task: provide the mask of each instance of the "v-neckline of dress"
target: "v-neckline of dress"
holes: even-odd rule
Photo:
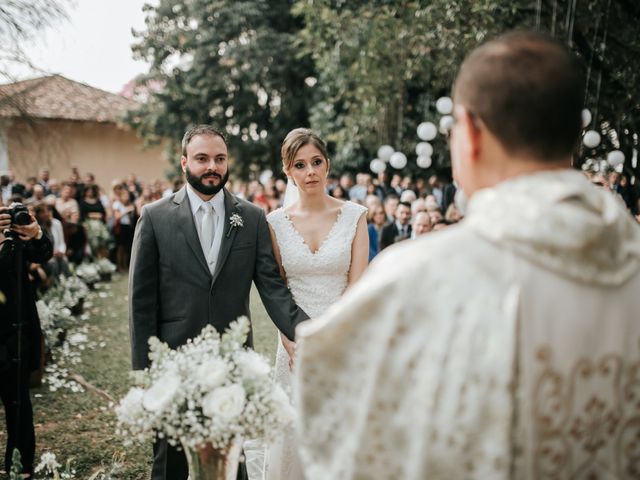
[[[296,228],[293,222],[289,216],[286,212],[284,208],[282,209],[284,217],[287,223],[290,227],[295,236],[297,237],[306,248],[310,255],[314,257],[318,255],[328,241],[332,236],[339,223],[344,211],[347,202],[344,202],[341,206],[335,221],[334,222],[328,233],[324,238],[317,249],[314,251],[312,251],[309,245],[300,232]]]

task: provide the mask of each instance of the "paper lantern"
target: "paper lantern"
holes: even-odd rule
[[[402,169],[406,166],[407,162],[407,157],[401,152],[394,152],[391,156],[389,162],[392,167],[396,169]]]
[[[377,156],[378,154],[378,159],[382,160],[384,162],[388,162],[391,156],[394,152],[395,151],[393,147],[389,145],[383,145],[378,149]]]
[[[384,172],[386,168],[386,164],[383,160],[376,158],[370,162],[370,167],[371,171],[377,174]]]
[[[615,167],[624,163],[625,158],[624,153],[619,150],[614,150],[610,152],[609,152],[607,156],[607,162],[613,167]]]
[[[584,134],[583,139],[583,143],[586,147],[591,148],[596,148],[600,144],[601,138],[599,133],[593,130],[589,130]]]
[[[587,109],[583,109],[581,114],[582,116],[582,128],[587,128],[591,122],[592,118],[592,116],[589,110]]]
[[[421,155],[417,157],[417,165],[421,168],[425,169],[430,167],[432,164],[432,160],[431,156],[423,156]]]
[[[445,96],[438,99],[436,103],[436,108],[439,113],[443,115],[447,115],[452,113],[453,109],[453,103],[451,98]]]
[[[444,134],[448,133],[450,131],[454,124],[454,119],[453,117],[449,115],[444,115],[440,120],[439,127],[440,133]]]
[[[422,156],[429,157],[431,156],[433,152],[433,148],[431,144],[427,142],[421,142],[417,144],[416,149],[416,153],[418,156]]]
[[[417,134],[420,139],[426,141],[431,141],[436,137],[437,133],[437,129],[435,125],[431,122],[424,122],[418,125]]]

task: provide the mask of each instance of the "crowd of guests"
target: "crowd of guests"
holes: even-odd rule
[[[368,207],[367,217],[370,243],[369,260],[373,259],[381,250],[395,243],[444,228],[459,221],[463,217],[453,202],[456,190],[452,182],[443,175],[432,175],[428,179],[394,174],[390,177],[385,171],[375,177],[368,173],[329,175],[327,187],[329,195],[342,200],[349,200]],[[268,213],[282,206],[288,184],[282,179],[272,177],[261,183],[257,180],[246,183],[242,182],[229,182],[229,189],[237,195],[248,200],[264,209]]]
[[[64,180],[52,179],[48,169],[42,168],[38,175],[27,178],[24,183],[17,181],[10,170],[0,175],[0,206],[8,206],[15,202],[24,204],[37,220],[43,230],[47,232],[54,245],[54,257],[45,265],[33,265],[33,274],[45,287],[56,280],[60,274],[69,274],[70,264],[79,264],[91,258],[110,258],[117,266],[120,271],[126,271],[128,267],[135,225],[142,206],[158,199],[167,194],[164,182],[157,181],[147,185],[137,180],[134,174],[123,180],[114,180],[109,191],[97,184],[93,174],[87,173],[82,176],[77,168],[73,168],[68,178]]]
[[[125,179],[113,179],[109,192],[96,184],[94,175],[87,173],[81,176],[77,168],[72,168],[69,178],[62,181],[52,178],[48,169],[42,168],[37,176],[27,178],[24,184],[16,181],[10,170],[0,176],[0,205],[10,205],[13,201],[25,204],[54,241],[54,257],[46,266],[38,266],[38,276],[45,282],[69,271],[69,263],[79,264],[90,257],[106,257],[112,259],[120,272],[128,269],[135,226],[142,207],[146,204],[172,194],[183,186],[181,178],[169,184],[160,180],[147,183],[139,181],[133,173]],[[374,177],[368,173],[356,173],[330,174],[327,185],[328,193],[335,198],[352,201],[368,207],[367,217],[370,243],[369,260],[392,244],[442,229],[461,220],[462,215],[454,202],[456,187],[445,175],[432,175],[428,178],[405,176],[383,172]],[[282,206],[287,188],[287,181],[273,176],[263,181],[253,180],[248,182],[229,180],[228,187],[230,191],[262,208],[268,213]],[[637,194],[626,174],[614,171],[607,173],[588,174],[594,184],[611,191],[620,197],[634,216],[640,219]],[[104,228],[104,239],[100,245],[89,241],[87,228],[94,230]]]

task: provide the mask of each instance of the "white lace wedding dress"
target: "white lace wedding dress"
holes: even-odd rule
[[[275,234],[280,251],[282,264],[286,274],[288,285],[297,304],[312,318],[320,316],[342,295],[347,285],[349,268],[351,263],[351,251],[358,221],[361,215],[366,212],[366,208],[352,202],[345,202],[331,230],[316,252],[311,251],[282,208],[270,213],[267,218]],[[279,442],[266,446],[266,451],[263,472],[258,472],[248,466],[250,479],[285,480],[302,480],[304,476],[297,456],[295,434],[292,430],[285,433]],[[289,357],[279,340],[275,370],[275,381],[279,382],[288,392],[291,387],[291,374],[289,370]]]

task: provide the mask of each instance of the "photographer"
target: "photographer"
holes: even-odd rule
[[[17,447],[21,454],[24,474],[32,474],[35,449],[35,437],[31,401],[29,394],[29,373],[39,367],[41,336],[40,324],[35,301],[35,296],[28,277],[28,266],[31,262],[45,263],[52,257],[53,249],[51,240],[42,230],[33,216],[20,204],[14,204],[10,207],[0,207],[0,291],[4,293],[5,300],[0,306],[0,396],[4,406],[8,434],[5,458],[5,470],[10,472],[12,451]]]

